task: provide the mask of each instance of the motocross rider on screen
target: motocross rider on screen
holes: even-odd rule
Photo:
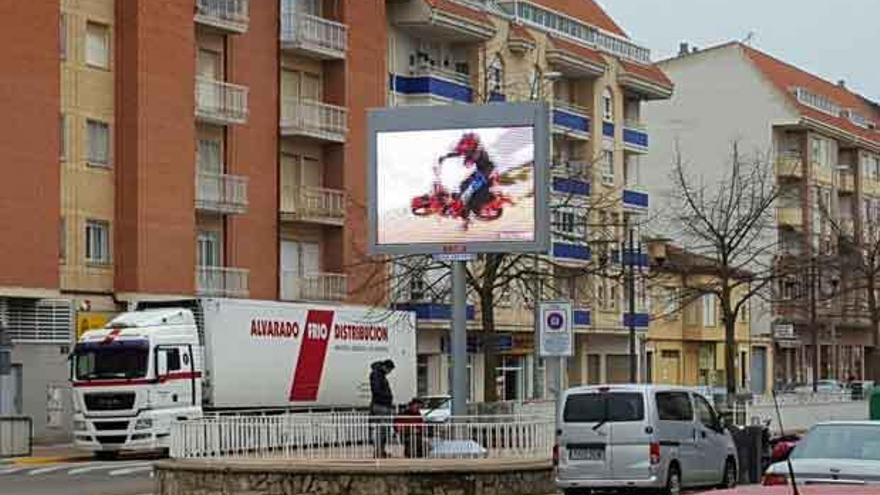
[[[463,206],[461,216],[464,221],[463,227],[466,231],[469,225],[471,212],[477,213],[490,199],[490,185],[493,179],[495,166],[476,134],[469,132],[462,136],[452,151],[438,159],[441,165],[445,159],[455,157],[462,157],[466,168],[476,168],[461,184],[459,190],[459,196]]]

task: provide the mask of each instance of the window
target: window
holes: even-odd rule
[[[500,57],[501,56],[496,55],[488,68],[488,72],[487,76],[488,80],[489,97],[493,93],[500,94],[504,94],[504,69],[503,62]]]
[[[610,422],[642,421],[644,416],[643,394],[637,393],[611,392],[613,393],[591,393],[571,395],[567,398],[563,414],[565,423],[597,423],[601,421]]]
[[[85,59],[86,65],[98,68],[108,69],[110,65],[110,55],[109,28],[105,25],[89,22],[86,28]]]
[[[709,428],[714,428],[717,426],[718,422],[714,411],[708,402],[701,396],[694,394],[694,404],[698,420],[705,426]]]
[[[207,173],[218,174],[223,172],[221,145],[220,141],[211,139],[198,139],[198,171],[201,173]]]
[[[684,309],[684,321],[685,325],[692,326],[699,325],[701,317],[700,317],[702,306],[699,300],[690,300],[686,305]]]
[[[693,410],[688,393],[684,392],[658,392],[655,396],[659,417],[660,420],[669,421],[693,421]]]
[[[66,160],[67,152],[67,148],[66,129],[67,125],[66,120],[66,115],[62,113],[59,118],[59,140],[60,158],[62,161]]]
[[[87,123],[88,152],[87,161],[89,165],[101,166],[105,166],[109,165],[109,127],[107,123],[89,119]]]
[[[610,89],[606,88],[603,92],[602,99],[603,97],[603,119],[606,121],[614,121],[614,106],[613,95]]]
[[[603,182],[608,183],[613,183],[615,178],[614,161],[614,154],[613,150],[602,150],[602,178]]]
[[[166,358],[166,372],[170,373],[181,369],[181,359],[179,349],[175,348],[165,350]]]
[[[429,356],[424,354],[417,354],[417,396],[425,396],[429,394]]]
[[[717,324],[717,301],[714,293],[702,294],[703,316],[703,327],[715,327]]]
[[[62,216],[59,221],[59,258],[62,263],[66,258],[66,219]]]
[[[109,242],[109,223],[104,221],[92,220],[87,220],[85,230],[86,243],[85,248],[85,257],[87,262],[104,264],[109,263],[110,259]]]
[[[197,241],[197,260],[198,266],[221,266],[221,254],[220,247],[219,232],[203,230],[198,232]]]
[[[61,60],[66,60],[67,56],[67,41],[66,16],[62,14],[59,20],[59,52]]]

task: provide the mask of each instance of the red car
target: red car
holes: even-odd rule
[[[812,485],[798,486],[798,492],[802,495],[875,495],[879,492],[877,486],[871,487],[861,486],[848,484],[844,485],[830,484],[826,485],[818,484]],[[791,486],[784,485],[772,486],[751,485],[727,490],[714,490],[701,493],[705,495],[791,495],[794,493]]]

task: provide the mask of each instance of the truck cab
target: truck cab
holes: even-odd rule
[[[189,309],[171,308],[122,313],[102,328],[85,332],[77,342],[71,355],[71,382],[74,393],[74,442],[78,447],[93,451],[100,457],[111,457],[122,450],[168,449],[172,421],[201,417],[203,367],[202,350],[195,318]]]

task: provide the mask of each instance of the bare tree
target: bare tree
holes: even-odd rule
[[[670,237],[678,240],[691,252],[711,260],[715,267],[706,267],[711,277],[684,277],[685,289],[700,294],[714,294],[718,301],[725,338],[726,387],[729,397],[736,392],[735,360],[736,356],[735,330],[737,318],[752,300],[770,287],[777,274],[773,262],[776,246],[774,212],[774,204],[778,194],[773,168],[765,157],[759,154],[747,158],[740,152],[738,143],[734,142],[731,147],[729,161],[722,164],[724,171],[717,180],[706,183],[702,177],[691,175],[680,151],[676,150],[671,180],[673,184],[671,209],[665,215],[665,228],[672,230]]]

